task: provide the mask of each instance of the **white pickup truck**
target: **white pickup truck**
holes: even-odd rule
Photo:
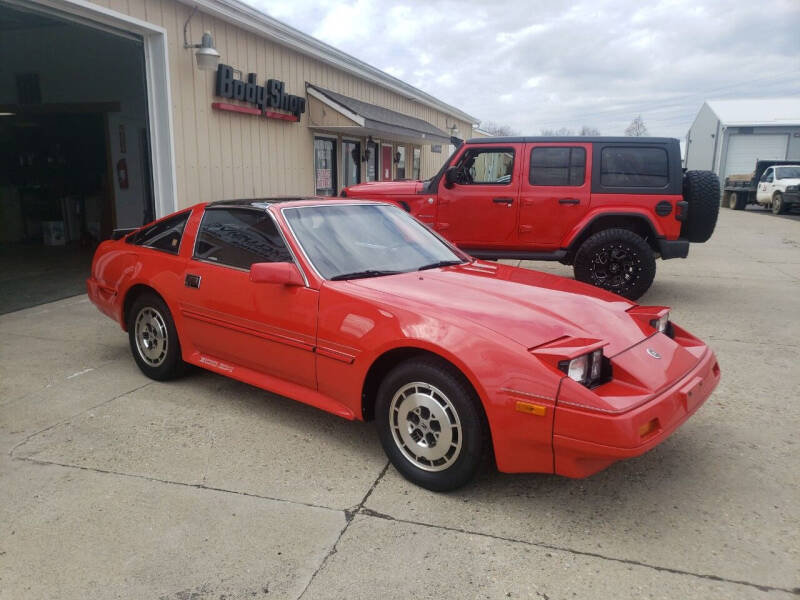
[[[745,175],[732,175],[727,177],[723,189],[723,206],[727,206],[735,210],[743,210],[747,204],[754,203],[770,208],[774,214],[782,214],[793,206],[800,205],[800,164],[783,161],[757,161],[753,172]]]

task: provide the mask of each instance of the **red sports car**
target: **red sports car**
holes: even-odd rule
[[[395,206],[367,201],[303,199],[215,202],[186,209],[99,246],[88,282],[89,298],[128,332],[133,357],[145,375],[160,380],[177,376],[187,362],[331,412],[347,419],[375,420],[383,447],[397,470],[414,483],[433,490],[450,490],[468,482],[491,447],[500,471],[553,473],[585,478],[622,458],[639,455],[663,441],[701,405],[719,382],[720,372],[714,353],[700,340],[671,322],[666,307],[641,306],[608,292],[558,276],[472,259]]]

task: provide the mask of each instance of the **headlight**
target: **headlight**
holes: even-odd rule
[[[661,333],[667,333],[669,328],[669,319],[670,315],[668,311],[665,314],[658,318],[650,321],[651,326],[657,331]]]
[[[598,349],[590,353],[582,355],[567,361],[562,361],[558,364],[562,371],[566,373],[568,377],[588,387],[596,384],[602,379],[606,379],[610,369],[610,365],[603,355],[602,349]]]
[[[795,192],[800,191],[800,185],[789,185],[791,186],[787,186],[786,191],[789,192]]]

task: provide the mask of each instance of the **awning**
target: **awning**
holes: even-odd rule
[[[307,83],[306,89],[308,97],[308,113],[311,128],[359,137],[371,136],[379,139],[405,142],[422,145],[433,144],[450,144],[450,135],[426,121],[358,100]]]

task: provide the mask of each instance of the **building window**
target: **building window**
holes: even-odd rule
[[[536,186],[582,186],[585,180],[586,151],[581,147],[535,147],[531,153],[529,180],[530,184]]]
[[[406,150],[405,146],[397,146],[396,149],[395,159],[396,161],[396,179],[399,180],[406,179]]]
[[[421,152],[421,148],[415,147],[413,150],[412,175],[412,179],[416,180],[420,180],[420,172]]]
[[[667,186],[669,180],[667,152],[663,148],[621,147],[605,147],[601,153],[601,165],[600,182],[603,187],[645,187],[662,188]]]
[[[368,142],[366,146],[366,151],[368,155],[366,162],[366,181],[369,182],[377,181],[379,153],[379,146],[374,142]]]
[[[315,193],[319,196],[334,196],[337,194],[336,159],[336,140],[334,139],[315,137],[314,142],[315,187]]]
[[[292,262],[292,257],[272,219],[264,210],[258,210],[237,208],[223,209],[214,208],[206,210],[200,227],[194,252],[194,258],[243,269],[249,269],[252,264],[262,262]]]
[[[342,141],[343,181],[343,187],[345,187],[356,184],[360,182],[361,166],[361,143],[353,141]]]
[[[466,185],[475,184],[486,184],[501,185],[510,184],[514,161],[514,150],[505,148],[489,148],[485,149],[468,150],[462,157],[458,166],[462,184]]]

